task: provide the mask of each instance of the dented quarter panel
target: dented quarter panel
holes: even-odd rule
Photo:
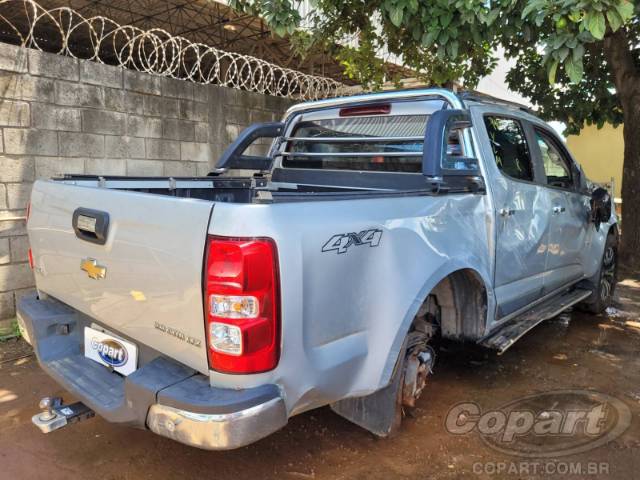
[[[493,309],[491,289],[491,259],[485,214],[488,200],[484,194],[449,195],[261,205],[215,204],[209,231],[211,235],[274,238],[278,248],[281,282],[282,314],[282,352],[278,367],[273,371],[257,375],[232,376],[211,372],[212,385],[236,387],[272,383],[281,384],[289,412],[296,412],[335,401],[341,398],[373,392],[388,382],[402,342],[417,309],[434,286],[449,273],[462,268],[473,268],[483,280],[489,292],[489,310]],[[342,254],[335,250],[322,251],[324,245],[336,235],[362,232],[370,229],[382,231],[378,246],[352,244]]]

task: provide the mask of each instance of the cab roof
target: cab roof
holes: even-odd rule
[[[455,108],[463,109],[472,104],[497,105],[519,110],[528,114],[535,116],[535,112],[527,106],[470,90],[457,92],[449,89],[439,88],[413,88],[411,89],[402,89],[354,95],[320,100],[301,103],[294,105],[287,110],[286,115],[302,111],[336,107],[349,104],[365,103],[386,100],[401,100],[429,96],[443,97]]]

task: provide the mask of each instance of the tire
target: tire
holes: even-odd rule
[[[597,314],[602,313],[611,305],[617,280],[617,240],[615,234],[609,234],[606,241],[600,267],[597,273],[589,281],[593,292],[591,296],[581,305],[585,311]]]

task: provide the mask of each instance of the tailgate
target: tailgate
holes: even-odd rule
[[[202,298],[202,268],[208,225],[213,202],[100,188],[82,187],[50,181],[39,181],[34,184],[28,228],[29,237],[36,264],[36,282],[38,289],[90,316],[115,333],[120,333],[137,343],[146,345],[203,373],[208,373]],[[108,218],[104,245],[79,238],[74,230],[74,212],[79,208],[93,210],[97,217]],[[91,229],[93,223],[90,212],[87,217],[80,219],[80,227]]]

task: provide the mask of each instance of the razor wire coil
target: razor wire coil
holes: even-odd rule
[[[146,30],[130,25],[122,25],[104,16],[87,17],[68,7],[46,9],[33,0],[0,0],[0,34],[3,40],[25,47],[79,59],[117,66],[150,74],[205,84],[212,84],[270,95],[306,100],[313,100],[339,96],[345,85],[331,78],[308,74],[280,66],[252,56],[226,51],[201,43],[193,42],[183,37],[173,35],[160,27]]]

